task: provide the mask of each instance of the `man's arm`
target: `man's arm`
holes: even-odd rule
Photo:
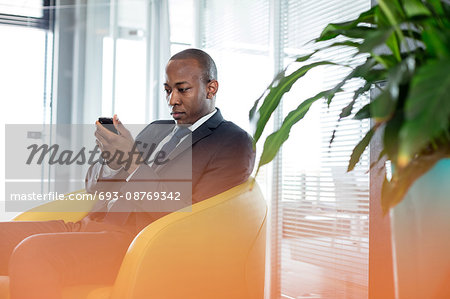
[[[85,182],[85,186],[86,192],[91,193],[100,192],[104,192],[116,190],[120,190],[121,185],[124,184],[126,177],[127,173],[122,169],[110,176],[104,177],[103,171],[104,165],[102,165],[102,162],[97,162],[91,166],[87,172]]]
[[[127,163],[119,164],[119,158],[114,159],[110,159],[108,163],[112,167],[111,171],[104,171],[105,167],[103,158],[101,157],[99,161],[90,167],[87,173],[85,183],[87,193],[104,192],[114,192],[119,191],[121,186],[126,182],[126,178],[136,169],[136,165],[133,163],[125,164]],[[116,152],[121,152],[123,157],[123,161],[134,161],[132,150],[135,143],[133,138],[130,133],[117,118],[117,115],[114,115],[113,120],[114,125],[120,134],[118,135],[108,130],[101,124],[97,120],[96,124],[97,128],[95,134],[97,144],[103,153],[105,151],[112,157],[116,157]]]
[[[209,161],[202,171],[193,189],[193,204],[223,192],[247,181],[253,170],[255,158],[255,153],[253,149],[252,138],[244,131],[234,125],[232,133],[228,134],[220,134],[221,143],[214,147],[214,152]],[[200,152],[196,159],[200,159],[204,154]]]

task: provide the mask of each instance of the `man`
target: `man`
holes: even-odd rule
[[[96,163],[88,170],[86,186],[88,192],[115,190],[123,194],[137,190],[154,191],[167,189],[167,180],[177,173],[178,165],[189,160],[190,156],[183,143],[186,139],[186,127],[192,134],[192,202],[195,203],[222,192],[247,180],[253,168],[254,156],[251,140],[247,133],[232,123],[224,120],[219,110],[215,108],[215,98],[218,88],[216,65],[209,55],[199,49],[188,49],[173,56],[167,64],[165,90],[173,121],[157,121],[146,127],[135,140],[115,115],[113,122],[120,135],[112,133],[97,122],[96,141],[102,151],[111,153],[122,152],[129,156],[121,160],[112,158],[104,163]],[[9,261],[11,299],[60,298],[62,286],[87,283],[112,284],[116,276],[125,252],[135,235],[144,227],[168,212],[151,212],[152,206],[131,203],[118,199],[114,201],[99,203],[87,217],[76,223],[66,223],[58,221],[14,223],[10,222],[0,223],[0,275],[4,275]],[[168,158],[158,166],[156,162],[144,163],[139,161],[137,152],[145,151],[143,144],[155,143],[162,152],[167,149]],[[139,151],[134,152],[135,143],[140,145]],[[185,135],[173,137],[183,130]],[[132,161],[126,165],[120,161]],[[164,123],[164,129],[159,128]]]

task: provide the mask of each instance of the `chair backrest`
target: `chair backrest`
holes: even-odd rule
[[[135,238],[128,251],[113,289],[112,298],[161,298],[215,298],[240,299],[263,298],[265,251],[265,234],[267,211],[266,203],[257,184],[250,181],[192,206],[192,212],[176,212],[162,218],[149,225]]]

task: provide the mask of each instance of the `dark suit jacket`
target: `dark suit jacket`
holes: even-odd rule
[[[98,163],[91,166],[86,176],[86,190],[91,193],[106,191],[117,191],[123,194],[139,191],[175,191],[180,184],[185,186],[178,190],[192,193],[192,203],[196,203],[227,190],[246,181],[253,170],[255,155],[253,149],[251,137],[243,130],[231,122],[224,120],[218,108],[215,114],[192,133],[192,157],[190,150],[191,141],[188,137],[170,154],[168,162],[155,168],[145,164],[140,165],[129,181],[124,181],[128,174],[123,170],[112,179],[104,180],[97,175],[101,172],[102,165]],[[127,223],[135,227],[137,232],[150,223],[176,209],[168,202],[143,200],[145,201],[128,201],[127,211],[135,211],[126,215]],[[175,122],[171,120],[163,120],[151,123],[136,137],[136,141],[141,142],[139,150],[146,155],[146,149],[141,148],[143,144],[159,144],[173,129]],[[94,210],[106,210],[103,202],[95,206]],[[179,169],[189,170],[189,174]],[[175,179],[179,181],[174,183],[170,182]],[[157,210],[164,212],[151,212]],[[165,125],[161,129],[161,123]]]

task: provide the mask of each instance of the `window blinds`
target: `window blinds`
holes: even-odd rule
[[[344,93],[336,97],[329,110],[325,104],[317,103],[304,121],[292,130],[290,139],[283,148],[279,184],[275,190],[281,190],[277,197],[270,193],[270,167],[264,167],[258,180],[266,191],[265,196],[268,201],[279,200],[270,213],[278,213],[278,223],[271,223],[272,240],[278,247],[271,259],[277,265],[280,277],[271,277],[271,281],[279,281],[279,293],[275,298],[367,298],[368,271],[368,157],[366,152],[353,173],[345,172],[352,149],[368,128],[368,124],[352,121],[340,121],[338,134],[330,148],[329,143],[332,131],[336,128],[338,116],[342,108],[351,98],[351,91],[359,86],[359,81],[346,84]],[[249,131],[248,111],[270,82],[274,75],[274,60],[284,61],[284,66],[291,64],[296,55],[309,53],[313,49],[310,41],[317,36],[327,23],[349,20],[370,6],[370,0],[251,0],[241,1],[203,0],[200,5],[201,33],[201,45],[217,62],[220,86],[217,101],[226,118],[235,122]],[[325,68],[314,72],[293,87],[283,100],[283,114],[285,115],[299,104],[301,100],[313,95],[319,90],[336,84],[349,71],[336,68]],[[350,60],[352,53],[338,48],[319,57],[351,63],[357,62],[360,57]],[[279,15],[271,19],[270,7],[280,4],[280,10],[275,10]],[[281,49],[279,57],[273,57],[274,48]],[[271,37],[271,32],[280,32],[280,36]],[[281,42],[274,45],[273,40]],[[276,25],[270,20],[277,20]]]
[[[369,201],[368,152],[365,152],[360,162],[352,173],[345,172],[353,148],[364,135],[370,125],[366,122],[347,120],[338,121],[338,116],[342,109],[352,99],[352,91],[360,87],[360,82],[354,81],[344,85],[344,92],[334,99],[328,110],[326,103],[321,103],[312,109],[305,120],[291,132],[291,139],[285,144],[282,155],[283,161],[280,214],[282,233],[278,240],[281,251],[279,262],[281,277],[281,295],[285,298],[367,298],[368,290],[368,217]],[[286,66],[293,60],[292,56],[312,52],[314,44],[308,42],[317,37],[328,23],[345,21],[356,17],[363,11],[370,7],[370,0],[342,0],[338,1],[314,0],[289,0],[284,7],[285,11],[282,25],[284,37],[283,44]],[[336,84],[347,74],[348,70],[332,67],[325,67],[314,72],[296,85],[283,101],[283,111],[285,115],[299,104],[302,100]],[[354,53],[337,48],[322,54],[321,59],[328,59],[353,65],[365,57],[352,58]],[[337,133],[331,146],[329,142],[335,128]]]
[[[231,120],[250,132],[250,128],[248,120],[248,113],[254,102],[262,93],[272,80],[273,76],[273,70],[269,44],[270,38],[269,15],[269,0],[232,0],[228,1],[218,0],[203,0],[200,9],[202,24],[201,46],[210,54],[217,64],[219,84],[219,91],[217,95],[216,104],[221,110],[225,118]]]

